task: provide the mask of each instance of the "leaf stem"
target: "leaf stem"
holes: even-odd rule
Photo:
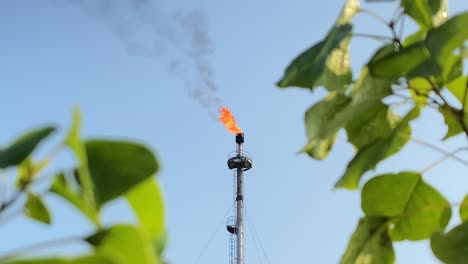
[[[465,160],[457,156],[456,156],[450,152],[448,152],[445,150],[437,146],[425,141],[410,137],[412,138],[409,139],[413,142],[421,145],[431,149],[437,152],[444,154],[447,158],[451,158],[459,162],[464,165],[468,166],[468,161]],[[468,150],[468,148],[462,148],[462,150]],[[404,137],[403,135],[400,136]]]
[[[372,11],[371,11],[367,9],[361,8],[360,11],[361,12],[369,15],[375,18],[382,23],[387,27],[391,29],[391,27],[390,27],[388,22],[381,16]]]
[[[29,245],[15,249],[14,249],[8,254],[4,256],[0,257],[0,262],[2,263],[8,261],[6,260],[11,260],[23,255],[27,252],[42,250],[42,249],[60,246],[67,244],[81,242],[83,241],[83,238],[78,236],[73,236],[71,237],[61,238],[59,239],[47,241],[43,241],[36,244]]]
[[[468,166],[468,161],[466,161],[454,155],[457,154],[459,152],[468,150],[468,147],[460,147],[462,148],[458,148],[451,152],[444,155],[430,164],[425,168],[421,171],[421,174],[424,174],[428,172],[444,161],[449,158],[454,158],[456,159],[465,165]]]
[[[384,42],[391,41],[394,39],[392,38],[387,36],[377,35],[362,33],[352,33],[352,36],[357,37],[361,37],[368,38]]]

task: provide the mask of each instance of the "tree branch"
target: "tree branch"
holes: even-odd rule
[[[377,35],[362,33],[352,33],[352,36],[357,37],[361,37],[368,38],[384,42],[391,41],[394,39],[392,38],[387,36]]]
[[[445,151],[445,150],[439,147],[427,142],[414,138],[411,137],[410,140],[416,143],[431,149],[437,152],[444,154],[445,157],[446,155],[446,158],[451,158],[460,163],[464,165],[468,166],[468,161],[454,155],[453,153]],[[463,150],[468,150],[468,148],[463,148]],[[403,135],[400,136],[404,137]]]
[[[446,154],[440,158],[436,160],[430,164],[425,168],[421,171],[421,174],[424,174],[428,172],[447,159],[451,157],[452,158],[456,158],[463,162],[464,165],[468,166],[468,161],[466,161],[454,155],[457,154],[459,152],[468,150],[468,147],[461,147],[451,152]]]

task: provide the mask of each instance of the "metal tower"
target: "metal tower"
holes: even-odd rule
[[[231,234],[230,249],[230,264],[244,264],[244,192],[243,187],[244,175],[244,171],[248,170],[253,167],[251,158],[245,156],[243,151],[244,135],[243,133],[238,133],[235,137],[237,148],[234,156],[229,158],[227,163],[230,170],[236,170],[236,177],[235,184],[236,188],[235,199],[235,214],[236,212],[235,223],[231,217],[231,221],[228,220],[227,230]]]

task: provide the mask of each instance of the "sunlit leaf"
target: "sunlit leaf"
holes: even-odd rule
[[[14,166],[18,165],[26,159],[34,150],[37,146],[42,141],[47,137],[53,132],[55,131],[55,127],[49,126],[39,129],[33,130],[23,135],[18,138],[10,145],[4,149],[0,149],[0,168],[5,168],[10,166]]]
[[[468,76],[461,76],[447,85],[448,90],[457,98],[460,103],[460,105],[468,105],[468,95],[464,96],[467,91],[468,87]]]
[[[28,195],[27,200],[24,207],[24,211],[25,215],[32,219],[33,219],[46,224],[50,224],[51,222],[51,217],[46,205],[45,205],[40,197],[31,192],[28,192]]]
[[[277,84],[279,87],[283,88],[291,86],[295,86],[312,89],[316,87],[326,66],[327,60],[335,48],[338,48],[340,44],[350,33],[352,29],[351,25],[346,24],[333,27],[325,39],[310,48],[301,54],[286,68],[284,76]]]
[[[138,218],[143,229],[151,238],[155,247],[156,251],[159,255],[164,247],[166,236],[165,232],[164,201],[162,193],[160,188],[156,181],[152,178],[149,178],[135,187],[126,194],[126,197],[133,210]]]
[[[283,88],[291,86],[295,86],[312,89],[318,86],[324,86],[330,91],[344,91],[351,82],[352,78],[349,53],[349,37],[352,27],[350,24],[351,20],[360,9],[360,5],[358,0],[347,0],[341,12],[332,28],[324,39],[307,50],[300,55],[288,66],[283,77],[277,84],[279,87]]]
[[[367,216],[374,216],[387,217],[392,225],[390,232],[393,241],[408,240],[421,240],[429,238],[433,232],[443,230],[447,225],[450,219],[451,213],[451,208],[449,202],[435,189],[423,181],[420,173],[408,172],[404,172],[397,174],[384,174],[371,179],[364,186],[361,194],[362,198],[361,205],[363,210]]]
[[[88,167],[94,188],[95,200],[99,208],[106,202],[123,195],[137,185],[155,174],[158,169],[158,164],[155,156],[146,146],[132,142],[108,140],[90,140],[85,142],[86,153],[88,158]]]
[[[86,154],[86,150],[83,142],[81,138],[81,125],[82,121],[81,114],[78,108],[74,108],[72,125],[66,138],[65,142],[71,149],[74,153],[77,159],[78,165],[78,176],[82,191],[82,195],[85,200],[89,204],[94,206],[95,202],[94,191],[94,187],[89,173],[88,164],[88,159]]]
[[[378,164],[378,163],[400,151],[410,138],[411,133],[411,129],[409,125],[409,122],[419,116],[420,111],[418,107],[415,107],[403,118],[387,137],[381,138],[358,151],[354,158],[348,163],[346,170],[344,174],[335,185],[335,187],[351,189],[357,189],[360,180],[364,173],[375,168]]]
[[[432,84],[425,78],[419,77],[411,79],[408,82],[408,86],[411,96],[414,100],[415,102],[425,104],[428,100],[430,95],[433,88]]]
[[[365,217],[360,219],[359,223],[348,244],[347,248],[341,259],[340,264],[393,264],[395,260],[395,256],[391,239],[388,234],[388,224],[385,218],[377,217]]]
[[[436,257],[442,261],[447,264],[463,264],[467,262],[468,256],[468,222],[464,222],[447,233],[443,234],[438,232],[433,235],[431,241],[431,247],[433,252]]]
[[[462,221],[468,221],[468,195],[466,195],[461,204],[459,210],[460,217]]]
[[[83,198],[82,191],[80,187],[71,185],[65,178],[64,174],[60,174],[56,176],[54,181],[51,187],[50,191],[60,196],[69,202],[82,212],[86,216],[96,225],[99,226],[99,215],[97,210],[94,205],[89,202],[89,200]]]
[[[446,134],[443,139],[444,140],[448,139],[461,133],[464,131],[463,127],[460,122],[462,118],[462,112],[458,110],[455,110],[445,105],[443,105],[438,108],[439,111],[443,116],[448,129]],[[465,119],[464,121],[467,125],[468,123],[468,115],[465,115]]]
[[[87,238],[86,241],[94,247],[96,253],[103,256],[107,256],[120,263],[124,264],[128,263],[149,264],[157,264],[162,262],[155,256],[149,237],[142,231],[134,226],[122,225],[117,225],[101,231]]]
[[[440,8],[441,0],[402,0],[400,5],[404,8],[404,12],[414,19],[420,26],[422,28],[427,30],[433,27],[432,20],[432,16],[435,15]]]

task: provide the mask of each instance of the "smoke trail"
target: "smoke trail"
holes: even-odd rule
[[[147,0],[129,0],[123,1],[101,0],[68,0],[80,7],[86,15],[101,21],[107,25],[115,36],[123,43],[127,51],[133,55],[148,57],[156,57],[164,61],[167,65],[167,70],[182,80],[183,84],[188,90],[189,95],[193,98],[205,109],[211,117],[216,119],[218,110],[222,103],[221,99],[217,94],[217,87],[215,81],[215,72],[211,60],[214,50],[213,44],[208,32],[208,20],[206,14],[201,10],[191,10],[187,12],[177,12],[169,16],[160,2]],[[147,41],[150,36],[151,40]]]

